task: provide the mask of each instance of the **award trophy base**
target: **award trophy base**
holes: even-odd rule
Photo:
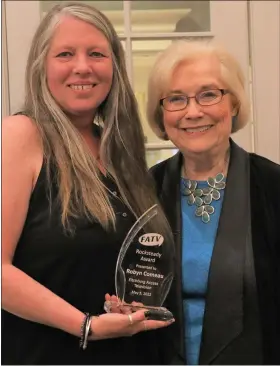
[[[163,307],[156,307],[140,305],[128,304],[123,303],[115,301],[106,301],[104,304],[104,310],[108,313],[116,312],[120,312],[126,314],[132,313],[136,311],[141,309],[149,311],[149,315],[148,319],[151,320],[169,321],[169,320],[173,319],[173,315],[170,311]]]

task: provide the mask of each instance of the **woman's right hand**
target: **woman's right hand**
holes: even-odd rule
[[[112,338],[124,337],[131,336],[140,332],[145,331],[161,328],[168,326],[174,322],[174,319],[167,321],[147,320],[149,314],[149,310],[139,310],[133,313],[129,314],[107,313],[103,314],[98,317],[93,317],[91,324],[92,335],[89,338],[89,340],[98,340]]]

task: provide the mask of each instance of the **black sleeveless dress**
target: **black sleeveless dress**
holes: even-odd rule
[[[81,311],[97,315],[103,313],[104,297],[106,293],[114,294],[114,274],[117,257],[123,240],[135,220],[124,204],[112,194],[112,202],[117,218],[116,231],[107,232],[97,223],[91,223],[84,219],[75,220],[76,231],[74,237],[64,234],[61,223],[59,206],[54,198],[52,205],[52,212],[50,216],[48,197],[46,190],[46,173],[44,163],[32,195],[25,225],[14,256],[13,264],[27,274]],[[158,331],[143,332],[133,336],[99,341],[90,341],[86,350],[80,350],[78,338],[60,330],[22,319],[2,310],[2,364],[46,364],[50,365],[59,364],[92,364],[160,364],[160,355],[156,339]],[[106,186],[118,196],[118,191],[113,181],[104,177]],[[53,198],[58,190],[53,186]]]

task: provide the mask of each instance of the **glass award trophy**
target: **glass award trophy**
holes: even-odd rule
[[[132,312],[140,309],[148,309],[151,315],[148,319],[163,320],[169,320],[173,318],[173,314],[165,308],[162,305],[169,291],[173,279],[174,267],[174,245],[172,239],[168,240],[158,233],[149,233],[143,230],[144,226],[156,217],[157,213],[157,204],[150,208],[137,220],[128,233],[123,243],[118,256],[115,273],[115,288],[118,301],[106,301],[104,307],[107,312],[111,312],[114,307],[129,307]]]

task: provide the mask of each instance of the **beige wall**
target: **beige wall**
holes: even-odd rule
[[[280,164],[280,71],[280,1],[249,1],[250,11],[250,30],[253,86],[252,90],[253,98],[253,117],[255,124],[255,134],[254,139],[256,152]]]
[[[280,50],[279,29],[280,5],[279,1],[227,1],[213,1],[211,5],[211,19],[213,34],[233,52],[240,61],[249,79],[249,55],[251,55],[252,71],[252,86],[253,116],[252,123],[234,137],[235,140],[248,150],[256,152],[280,163],[280,125],[279,66],[280,62],[279,58]],[[3,62],[2,75],[4,83],[2,88],[3,114],[16,112],[22,106],[24,91],[24,74],[29,44],[40,19],[40,1],[5,1],[6,8],[8,61],[8,70],[5,74],[5,54],[4,49],[2,56]],[[140,64],[138,66],[137,75],[134,75],[136,89],[136,93],[144,93],[146,86],[142,77]],[[5,92],[9,80],[9,94]],[[153,134],[147,127],[147,135]],[[144,108],[141,111],[144,116]],[[250,43],[250,53],[248,45]]]
[[[23,102],[25,69],[29,48],[33,34],[34,34],[39,22],[39,1],[5,1],[6,9],[7,35],[8,57],[9,84],[10,106],[10,113],[14,113],[20,109]]]
[[[9,103],[9,92],[8,71],[7,49],[7,44],[6,23],[6,19],[5,4],[3,1],[1,5],[2,11],[2,25],[1,23],[2,31],[2,68],[1,73],[2,79],[2,83],[1,87],[2,91],[2,118],[8,115],[9,113],[10,108]]]

